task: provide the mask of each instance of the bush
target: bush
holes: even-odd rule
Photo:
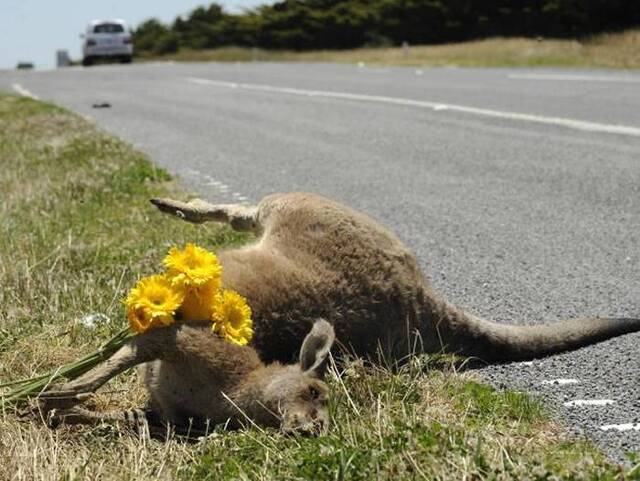
[[[220,5],[213,3],[206,7],[198,7],[183,18],[179,16],[170,27],[154,19],[143,22],[135,32],[136,48],[140,51],[159,53],[173,52],[179,48],[201,49],[235,45],[240,46],[298,50],[351,48],[383,42],[399,45],[406,41],[412,44],[428,44],[469,40],[474,38],[494,36],[580,37],[604,31],[620,30],[640,25],[640,2],[629,0],[490,0],[482,2],[455,0],[282,0],[237,14],[226,13]]]

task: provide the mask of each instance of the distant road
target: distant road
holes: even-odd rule
[[[376,68],[314,64],[153,64],[25,73],[0,71],[0,88],[57,102],[80,113],[150,154],[156,162],[181,176],[185,184],[211,201],[255,202],[271,191],[307,190],[337,198],[373,216],[398,233],[415,252],[437,289],[453,302],[477,314],[503,322],[535,323],[582,315],[640,316],[640,74],[621,71],[490,69],[452,69]],[[634,333],[575,352],[536,361],[487,368],[481,372],[497,385],[541,394],[575,432],[588,434],[619,460],[629,450],[640,451],[640,335]],[[92,103],[110,102],[112,108],[94,109]]]

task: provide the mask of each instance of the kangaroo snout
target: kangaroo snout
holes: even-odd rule
[[[284,434],[291,435],[317,436],[323,434],[327,431],[329,425],[326,413],[320,413],[315,416],[301,416],[298,414],[294,414],[285,417],[281,429]]]

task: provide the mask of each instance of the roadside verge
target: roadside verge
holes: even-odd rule
[[[589,442],[572,440],[551,420],[540,403],[520,393],[496,391],[475,381],[471,375],[457,372],[453,361],[419,357],[396,373],[354,361],[331,374],[333,427],[326,436],[315,438],[285,437],[276,432],[253,429],[232,433],[217,431],[208,439],[192,445],[171,439],[164,443],[146,440],[112,427],[64,427],[53,432],[36,419],[20,420],[15,412],[0,412],[0,479],[290,479],[524,479],[640,479],[640,468],[622,468],[609,463]],[[195,226],[163,216],[148,205],[150,196],[186,196],[168,175],[126,144],[106,134],[83,119],[53,105],[0,94],[0,368],[0,381],[32,376],[79,357],[115,333],[124,324],[121,300],[137,277],[153,272],[170,245],[194,242],[214,250],[248,240],[225,227],[209,224]],[[97,409],[126,409],[143,406],[145,396],[135,372],[114,380],[89,402]]]

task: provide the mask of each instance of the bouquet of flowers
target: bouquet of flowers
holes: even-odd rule
[[[60,367],[50,373],[26,379],[0,384],[0,388],[13,388],[10,392],[0,395],[0,407],[12,404],[19,404],[37,396],[53,382],[61,378],[72,380],[93,368],[127,343],[130,338],[151,329],[170,325],[176,322],[197,320],[211,322],[212,330],[229,342],[239,345],[246,345],[253,336],[251,310],[245,299],[236,292],[222,287],[222,268],[214,254],[189,242],[183,250],[173,246],[164,260],[165,272],[140,279],[130,291],[124,303],[129,326],[119,332],[94,352],[77,361]]]

